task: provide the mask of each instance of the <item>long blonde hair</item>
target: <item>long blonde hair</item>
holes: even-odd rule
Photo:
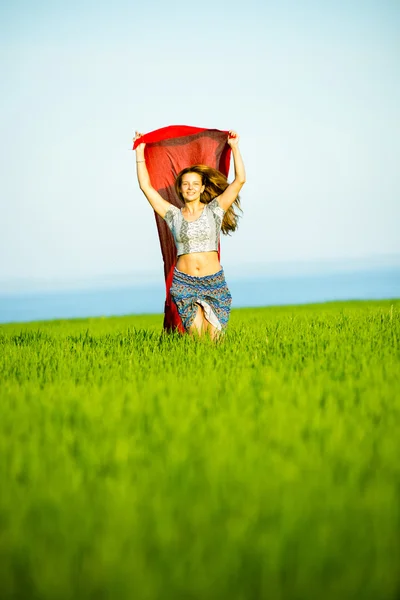
[[[205,187],[204,192],[200,195],[200,200],[203,204],[207,204],[222,193],[229,185],[226,177],[219,171],[205,165],[198,164],[184,169],[178,174],[175,183],[175,189],[177,194],[181,201],[184,201],[181,191],[181,186],[183,175],[190,173],[196,173],[200,175],[202,179],[202,183]],[[221,230],[223,234],[228,235],[237,229],[239,216],[234,209],[234,205],[242,212],[239,195],[225,213],[222,223]]]

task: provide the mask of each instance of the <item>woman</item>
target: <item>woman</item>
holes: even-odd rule
[[[234,161],[235,173],[235,180],[230,185],[220,172],[204,165],[196,165],[186,168],[178,174],[175,185],[178,196],[185,204],[181,210],[165,200],[152,186],[147,169],[144,155],[145,143],[140,143],[136,148],[137,175],[140,187],[152,207],[167,223],[174,237],[178,258],[170,292],[172,298],[176,305],[185,330],[191,334],[201,335],[207,333],[214,340],[225,328],[229,318],[231,298],[218,257],[219,237],[220,231],[226,234],[237,229],[237,217],[233,209],[234,202],[240,209],[238,195],[245,181],[245,170],[238,144],[239,138],[236,132],[230,130],[227,142],[231,148]],[[136,132],[135,141],[143,135]]]

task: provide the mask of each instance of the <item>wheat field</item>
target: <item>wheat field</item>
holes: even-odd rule
[[[92,599],[321,600],[351,599],[397,600],[400,587],[400,300],[233,310],[227,336],[220,343],[161,333],[162,315],[151,315],[0,325],[0,598],[43,600]]]

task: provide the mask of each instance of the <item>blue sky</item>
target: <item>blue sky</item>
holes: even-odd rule
[[[248,177],[242,196],[244,214],[239,230],[230,238],[222,240],[222,263],[230,274],[287,262],[345,261],[400,255],[400,168],[400,82],[398,66],[400,58],[400,5],[397,1],[329,2],[212,2],[207,0],[200,5],[182,2],[30,2],[18,0],[0,7],[1,109],[0,285],[59,285],[135,274],[138,280],[154,279],[163,273],[153,213],[136,185],[131,139],[135,129],[149,131],[174,123],[239,131]]]

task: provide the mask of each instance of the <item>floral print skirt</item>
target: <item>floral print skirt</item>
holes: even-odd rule
[[[224,330],[228,323],[232,299],[231,295],[227,286],[224,274],[223,269],[213,274],[200,277],[188,275],[175,268],[170,292],[172,298],[176,305],[184,327],[187,332],[194,321],[199,305],[203,307],[204,313],[207,320],[215,327],[219,330]]]

